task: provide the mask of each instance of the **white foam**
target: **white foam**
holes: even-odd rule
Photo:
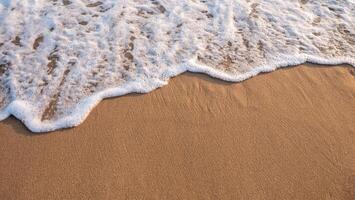
[[[242,0],[238,1],[230,0],[199,1],[187,0],[174,1],[154,0],[105,0],[99,1],[81,0],[59,1],[0,0],[0,121],[12,115],[21,120],[32,132],[44,132],[79,125],[88,115],[91,110],[104,98],[123,95],[134,92],[145,93],[167,84],[169,78],[187,71],[204,73],[228,81],[239,82],[263,72],[269,72],[281,67],[292,66],[308,62],[333,65],[340,64],[349,64],[355,67],[355,0],[298,1],[270,0]]]

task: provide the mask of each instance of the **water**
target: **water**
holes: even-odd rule
[[[355,66],[355,0],[180,0],[51,0],[0,0],[0,120],[12,115],[23,121],[28,128],[35,132],[50,131],[61,128],[75,126],[81,123],[95,106],[104,98],[122,95],[133,92],[145,93],[167,84],[169,78],[187,71],[202,72],[223,80],[236,82],[244,80],[262,72],[271,71],[277,68],[309,62],[324,64],[334,64],[347,63]]]

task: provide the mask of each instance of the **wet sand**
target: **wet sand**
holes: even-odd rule
[[[355,199],[355,69],[348,66],[326,67],[304,65],[257,76],[241,83],[229,83],[210,78],[206,75],[186,73],[171,80],[169,85],[148,94],[134,94],[103,101],[80,127],[45,134],[31,134],[20,122],[13,118],[0,122],[0,199],[215,199],[295,199],[350,200]]]

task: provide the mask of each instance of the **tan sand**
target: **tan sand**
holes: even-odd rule
[[[292,199],[351,200],[355,199],[355,70],[349,67],[317,67],[301,66],[258,76],[239,84],[226,83],[203,75],[186,73],[173,79],[169,85],[148,94],[140,95],[130,95],[103,101],[79,127],[48,134],[33,135],[28,132],[21,123],[14,119],[8,119],[0,123],[0,199],[187,199],[283,199]]]

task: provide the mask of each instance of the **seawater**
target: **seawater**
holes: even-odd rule
[[[263,72],[272,71],[278,68],[309,62],[323,64],[336,64],[347,63],[355,67],[355,0],[180,0],[35,0],[0,0],[0,121],[12,115],[19,119],[31,130],[35,132],[51,131],[80,124],[94,107],[104,98],[135,92],[144,93],[149,92],[168,83],[169,78],[187,71],[204,73],[228,81],[239,82]]]

